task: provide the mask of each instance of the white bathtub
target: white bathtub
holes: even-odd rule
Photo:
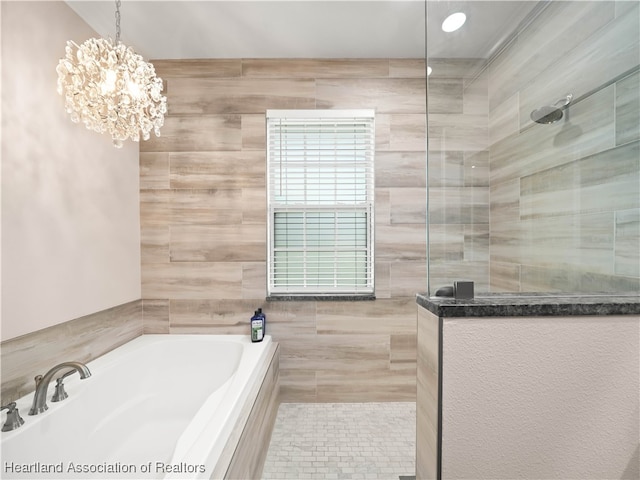
[[[50,402],[56,381],[50,383],[47,399],[49,410],[36,416],[28,416],[33,394],[16,401],[25,425],[11,432],[2,432],[0,479],[58,478],[83,480],[89,478],[111,479],[138,478],[209,478],[232,430],[248,394],[257,379],[259,367],[266,359],[271,339],[268,335],[263,342],[252,344],[249,336],[169,335],[143,335],[87,364],[93,376],[81,381],[76,373],[66,378],[65,385],[69,397],[61,402]]]

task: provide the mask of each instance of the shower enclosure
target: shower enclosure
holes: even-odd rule
[[[445,16],[458,10],[467,13],[467,23],[441,41],[427,33],[426,61],[432,73],[427,77],[428,193],[427,201],[429,260],[429,294],[457,280],[473,280],[476,294],[528,292],[546,294],[640,294],[640,3],[636,1],[501,1],[425,2],[428,29],[439,28]],[[483,28],[495,29],[492,41],[484,44],[473,36]],[[481,12],[495,11],[501,18],[481,19]]]

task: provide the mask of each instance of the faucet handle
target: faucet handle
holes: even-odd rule
[[[75,370],[71,370],[57,379],[54,393],[51,399],[52,402],[58,402],[64,400],[69,396],[65,390],[63,382],[65,378],[75,373]]]
[[[4,432],[13,430],[18,428],[25,423],[20,415],[17,407],[16,406],[16,402],[11,402],[4,406],[0,407],[0,411],[7,409],[7,417],[6,421],[1,430]]]

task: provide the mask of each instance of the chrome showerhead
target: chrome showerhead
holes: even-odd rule
[[[564,109],[566,109],[572,100],[573,96],[572,93],[559,100],[554,104],[550,106],[544,106],[531,112],[530,117],[534,122],[542,124],[551,124],[557,122],[562,118]]]

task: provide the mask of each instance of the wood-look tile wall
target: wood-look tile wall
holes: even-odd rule
[[[2,406],[26,395],[35,390],[34,376],[43,375],[51,368],[60,363],[68,361],[88,362],[108,352],[142,334],[143,325],[142,314],[142,304],[140,300],[130,302],[9,340],[1,342]],[[36,349],[38,354],[34,355]]]
[[[418,60],[282,60],[235,59],[179,61],[153,60],[158,74],[165,82],[169,111],[160,137],[141,143],[141,202],[142,286],[145,332],[249,334],[249,318],[258,306],[267,314],[267,330],[281,346],[280,365],[281,390],[284,401],[374,401],[415,399],[415,293],[426,290],[426,221],[425,100],[424,61]],[[368,108],[376,109],[376,300],[356,302],[266,302],[266,272],[265,109],[311,109]],[[460,88],[443,84],[443,91]]]
[[[433,72],[429,79],[429,147],[428,170],[429,196],[429,280],[431,294],[444,285],[452,285],[455,280],[470,280],[475,282],[477,291],[487,291],[489,287],[489,205],[488,104],[488,87],[486,75],[479,75],[479,70],[485,62],[478,59],[430,59],[429,63],[433,66]]]
[[[490,261],[492,291],[592,292],[640,292],[640,73],[640,15],[638,2],[595,2],[551,2],[534,22],[492,62],[488,69],[490,200]],[[550,125],[534,124],[529,117],[531,111],[544,105],[551,105],[571,92],[575,98],[561,121]]]

